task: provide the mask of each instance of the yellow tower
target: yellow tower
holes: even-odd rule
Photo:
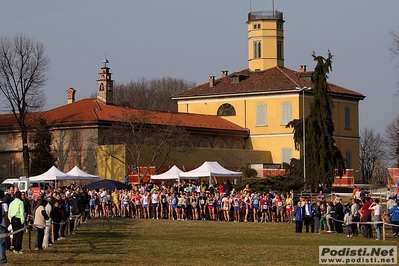
[[[111,78],[112,73],[109,72],[109,67],[108,69],[107,64],[110,62],[105,58],[102,63],[103,63],[103,67],[101,69],[100,78],[97,82],[97,99],[102,102],[108,105],[109,104],[110,105],[114,104],[113,101],[113,81]]]
[[[256,11],[248,13],[248,19],[247,23],[248,27],[248,66],[250,71],[262,71],[277,66],[284,67],[284,34],[283,25],[285,21],[283,19],[283,13],[276,11]]]

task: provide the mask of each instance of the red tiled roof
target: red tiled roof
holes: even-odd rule
[[[247,130],[237,125],[218,116],[194,114],[182,113],[174,113],[154,111],[140,111],[136,109],[128,108],[112,105],[106,105],[99,102],[94,98],[88,98],[68,104],[40,113],[32,113],[27,120],[27,124],[32,125],[38,124],[39,115],[47,120],[47,124],[53,125],[62,124],[98,122],[112,122],[125,121],[130,117],[139,117],[145,115],[148,119],[148,123],[161,125],[174,124],[186,127],[202,129],[229,130],[247,134]],[[0,114],[1,127],[17,127],[15,117],[9,114]]]
[[[233,73],[226,77],[216,79],[212,88],[209,87],[209,83],[205,83],[196,87],[174,94],[172,97],[176,99],[185,97],[206,96],[212,96],[241,93],[271,92],[276,91],[292,90],[298,87],[312,87],[312,83],[307,79],[300,76],[304,74],[308,76],[313,72],[306,72],[302,73],[278,66],[262,71],[252,72],[247,69]],[[331,92],[356,97],[363,99],[364,95],[354,91],[329,83],[329,88]],[[240,76],[240,82],[236,83],[232,83],[233,76]]]

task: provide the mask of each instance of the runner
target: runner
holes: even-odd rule
[[[177,216],[177,204],[178,200],[175,193],[172,193],[170,197],[169,198],[169,219],[171,220],[175,220],[175,216]]]
[[[293,199],[292,199],[290,194],[287,194],[287,197],[285,201],[287,217],[287,221],[288,223],[292,223],[293,219],[292,213],[293,209]]]
[[[112,217],[120,216],[121,215],[120,204],[120,194],[117,188],[116,187],[112,193]]]
[[[254,222],[258,222],[258,216],[259,206],[260,200],[259,193],[255,193],[254,197],[252,199],[253,215]]]
[[[215,220],[215,211],[214,209],[215,199],[212,193],[211,193],[207,201],[209,215],[210,221]]]
[[[235,194],[234,197],[233,202],[234,210],[234,214],[235,222],[240,222],[240,202],[241,202],[240,198],[238,194]]]
[[[206,220],[206,208],[207,198],[204,194],[202,191],[199,197],[200,211],[200,215],[202,220]]]
[[[196,220],[200,219],[199,218],[198,211],[198,198],[195,192],[192,192],[191,196],[190,197],[190,201],[192,213],[192,218]]]
[[[161,193],[161,211],[160,215],[161,219],[167,219],[168,213],[168,204],[166,190],[162,190]]]
[[[129,191],[125,190],[122,195],[121,197],[121,201],[122,213],[123,217],[128,217],[130,212],[129,203],[130,199],[129,198],[128,192]]]
[[[140,193],[139,195],[139,191],[136,191],[136,194],[134,198],[135,210],[136,211],[135,214],[135,218],[141,218],[143,214],[142,205],[142,199]]]
[[[143,218],[144,218],[148,219],[150,215],[149,208],[149,192],[147,191],[145,191],[143,196],[142,197]]]
[[[224,219],[226,222],[230,221],[230,200],[226,193],[224,193],[224,196],[222,200],[222,207],[224,218]]]
[[[151,199],[152,205],[153,216],[151,217],[154,219],[159,219],[159,207],[158,209],[159,203],[159,197],[158,190],[155,190],[152,195]]]
[[[267,222],[269,221],[268,210],[269,202],[269,198],[268,194],[264,194],[260,201],[261,212],[262,214],[260,223],[261,222]]]

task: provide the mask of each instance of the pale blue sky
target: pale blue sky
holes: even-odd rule
[[[96,81],[106,52],[115,82],[123,83],[143,77],[150,79],[166,76],[180,78],[200,84],[207,82],[209,75],[220,77],[222,69],[230,73],[247,68],[247,14],[250,10],[250,0],[119,0],[111,1],[95,0],[44,1],[46,0],[27,1],[3,1],[0,11],[0,34],[12,37],[17,33],[22,33],[45,44],[51,62],[48,82],[46,88],[47,110],[67,103],[66,89],[72,87],[77,90],[76,96],[78,100],[87,97],[96,90]],[[320,55],[326,55],[329,48],[335,56],[329,81],[336,84],[366,95],[366,99],[360,103],[360,128],[368,127],[383,133],[386,125],[398,115],[399,97],[394,96],[399,70],[389,51],[392,41],[389,30],[399,31],[399,0],[376,1],[372,0],[336,0],[332,1],[308,0],[275,0],[274,8],[284,13],[285,25],[285,66],[298,71],[300,65],[306,64],[309,71],[315,66],[311,56],[313,51]],[[272,0],[251,0],[252,11],[272,10]]]

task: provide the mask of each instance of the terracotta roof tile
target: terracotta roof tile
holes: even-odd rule
[[[206,83],[190,89],[178,93],[171,96],[175,99],[187,97],[221,95],[241,93],[270,92],[275,91],[293,90],[298,87],[312,87],[312,83],[307,79],[301,76],[305,74],[309,76],[312,72],[311,71],[303,72],[298,72],[282,67],[274,67],[264,71],[252,72],[247,69],[233,73],[226,77],[216,79],[212,88]],[[331,92],[353,96],[363,99],[364,95],[354,91],[329,83]],[[234,77],[240,76],[240,82],[236,83],[233,82]]]
[[[94,98],[87,98],[73,103],[64,105],[41,113],[32,113],[27,121],[28,125],[33,125],[38,124],[39,115],[46,119],[48,124],[52,125],[73,123],[86,122],[108,122],[123,121],[132,116],[142,116],[144,112],[148,113],[149,123],[161,125],[166,125],[172,121],[177,124],[186,127],[201,129],[229,130],[248,134],[247,130],[237,125],[218,116],[169,112],[149,111],[140,111],[136,109],[121,107],[113,105],[107,105],[100,103]],[[16,127],[17,123],[13,115],[3,113],[0,117],[2,127]]]

